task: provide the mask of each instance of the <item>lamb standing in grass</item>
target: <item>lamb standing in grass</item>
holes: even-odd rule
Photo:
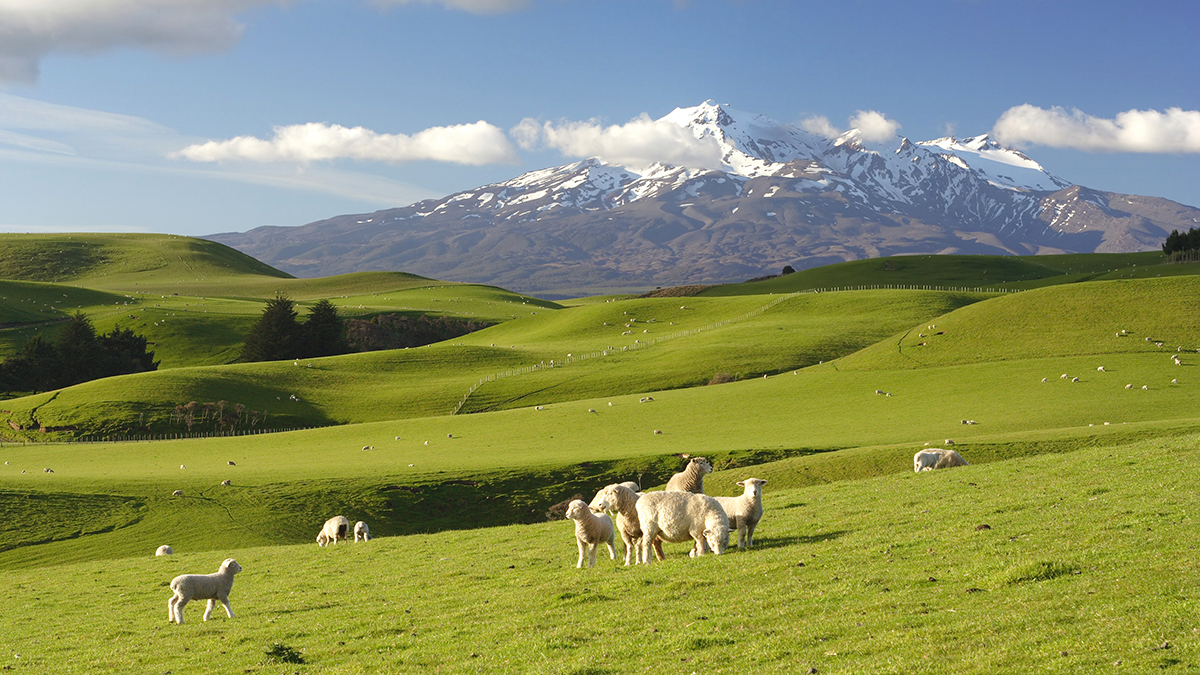
[[[641,559],[644,564],[650,564],[650,552],[657,538],[670,542],[695,541],[692,555],[702,555],[711,551],[720,556],[728,545],[729,523],[727,515],[716,500],[706,495],[687,492],[666,491],[643,494],[635,505],[643,534],[641,543],[642,553]]]
[[[598,546],[602,543],[607,545],[610,555],[610,559],[615,559],[615,553],[613,523],[609,516],[605,514],[597,515],[592,513],[587,504],[581,500],[577,499],[571,502],[565,514],[567,518],[575,521],[575,532],[579,555],[576,568],[582,568],[586,556],[589,560],[589,567],[594,567],[596,560],[596,553]]]
[[[634,563],[641,563],[641,544],[642,532],[636,509],[639,494],[630,485],[636,487],[636,483],[630,482],[610,485],[599,491],[589,506],[592,511],[597,513],[604,512],[617,513],[616,524],[625,544],[625,566],[630,565],[631,554],[634,558]],[[655,542],[655,553],[659,560],[664,559],[660,542]]]
[[[338,515],[327,520],[324,525],[316,540],[319,546],[325,547],[331,540],[335,546],[339,539],[346,539],[350,531],[350,523],[344,516]]]
[[[738,481],[737,485],[744,487],[744,491],[742,495],[735,497],[714,497],[727,514],[730,530],[737,530],[738,536],[738,548],[745,548],[753,546],[753,533],[763,514],[762,501],[762,486],[767,483],[767,479],[749,478],[743,481]]]
[[[221,602],[225,609],[229,618],[233,618],[228,596],[234,580],[234,575],[243,569],[234,559],[226,559],[221,565],[216,573],[204,575],[188,574],[177,576],[169,583],[174,595],[168,602],[169,621],[181,625],[183,621],[183,610],[187,603],[194,599],[208,599],[207,607],[203,617],[204,622],[208,620],[217,602]]]
[[[712,471],[712,465],[703,457],[692,457],[682,472],[676,473],[670,478],[665,487],[665,491],[674,491],[691,492],[703,495],[703,477]]]
[[[371,538],[368,525],[363,521],[357,521],[354,527],[354,541],[357,542],[361,541],[365,542],[370,540]]]

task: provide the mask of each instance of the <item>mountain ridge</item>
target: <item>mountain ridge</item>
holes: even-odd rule
[[[690,108],[678,108],[655,123],[679,125],[719,157],[718,166],[621,166],[593,157],[403,207],[331,218],[297,227],[271,227],[208,236],[297,276],[320,276],[370,270],[400,270],[434,278],[494,284],[524,292],[625,288],[736,281],[791,265],[796,269],[869,257],[933,253],[1028,254],[1138,251],[1156,248],[1170,231],[1200,223],[1200,210],[1163,199],[1092,190],[1051,174],[1024,153],[1003,146],[987,135],[916,142],[903,138],[866,140],[858,129],[830,137],[709,102]]]

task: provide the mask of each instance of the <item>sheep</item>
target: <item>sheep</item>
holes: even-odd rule
[[[1106,371],[1104,366],[1100,366],[1097,368],[1097,372],[1106,372]]]
[[[597,515],[592,512],[584,501],[577,499],[570,503],[565,514],[567,518],[575,521],[575,532],[578,550],[577,568],[582,568],[586,556],[589,561],[588,567],[594,567],[596,560],[596,552],[599,545],[604,542],[610,552],[610,559],[615,559],[614,533],[612,520],[608,515],[604,514]]]
[[[233,461],[227,461],[227,465],[230,466],[236,466],[235,462]]]
[[[243,569],[233,558],[224,560],[216,573],[204,575],[190,574],[180,575],[171,580],[170,587],[174,594],[168,602],[169,622],[183,625],[183,610],[187,603],[194,599],[208,599],[207,607],[203,616],[204,622],[209,619],[217,601],[221,601],[230,619],[233,615],[228,598],[234,579],[234,575]]]
[[[737,485],[744,487],[744,491],[742,495],[734,497],[713,497],[724,510],[728,518],[730,531],[736,530],[738,535],[738,548],[747,548],[753,546],[753,533],[763,514],[762,501],[762,486],[768,483],[767,479],[749,478],[743,481],[738,481]]]
[[[178,490],[173,491],[172,495],[175,496],[183,496],[183,492],[184,491],[176,489]]]
[[[650,553],[658,538],[670,542],[695,541],[692,555],[702,555],[711,551],[718,555],[723,554],[728,544],[729,530],[729,519],[722,507],[715,499],[706,495],[687,492],[664,491],[643,494],[635,506],[642,529],[641,560],[643,564],[649,564]]]
[[[712,466],[704,457],[692,457],[682,471],[673,475],[666,484],[665,490],[691,492],[703,494],[703,476],[712,472]]]
[[[931,448],[917,452],[914,456],[914,472],[919,472],[958,466],[967,466],[968,464],[959,453],[953,450],[938,448]]]
[[[156,549],[155,556],[165,556],[174,554],[173,548],[168,545],[162,545]]]
[[[370,540],[371,538],[368,525],[363,521],[359,521],[355,523],[354,530],[354,542],[362,541],[365,542]]]
[[[325,547],[331,540],[335,546],[339,539],[346,539],[350,529],[350,523],[344,516],[338,515],[327,520],[324,525],[316,540],[319,546]]]
[[[950,446],[955,444],[955,442],[951,439],[945,439],[944,444],[945,445]]]
[[[625,545],[625,566],[630,565],[630,557],[634,556],[634,563],[641,563],[641,543],[642,532],[636,509],[636,503],[640,497],[637,484],[630,481],[624,483],[608,485],[600,490],[589,505],[589,509],[596,513],[604,512],[616,513],[616,524]],[[659,560],[664,559],[660,541],[655,543],[655,554]]]
[[[231,486],[231,481],[230,479],[226,479],[221,482],[222,487],[223,486]]]

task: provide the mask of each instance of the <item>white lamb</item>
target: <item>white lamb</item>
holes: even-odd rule
[[[967,466],[968,464],[962,456],[954,450],[937,448],[931,448],[917,452],[914,456],[914,472],[918,472],[958,466]]]
[[[728,518],[731,532],[736,529],[738,536],[738,548],[745,548],[753,546],[753,533],[763,514],[762,499],[762,486],[769,482],[765,479],[751,478],[738,482],[736,484],[745,488],[742,495],[735,497],[713,497],[724,510]]]
[[[625,565],[629,566],[632,555],[635,564],[643,562],[641,558],[642,553],[641,546],[642,531],[636,508],[636,504],[640,496],[631,486],[637,487],[636,483],[628,482],[606,486],[597,493],[589,507],[594,512],[616,513],[616,524],[625,545]],[[664,559],[660,541],[655,543],[655,553],[659,560]]]
[[[187,603],[194,599],[208,599],[207,607],[203,617],[204,622],[208,620],[217,602],[221,602],[225,609],[229,618],[233,618],[228,596],[234,580],[234,575],[243,569],[234,559],[226,559],[221,565],[216,573],[204,575],[188,574],[177,576],[169,583],[174,595],[168,602],[168,611],[169,621],[181,625],[183,621],[183,610]]]
[[[172,555],[174,552],[171,546],[167,545],[163,545],[157,548],[155,554],[157,556],[163,556]]]
[[[716,500],[706,495],[687,492],[665,491],[646,493],[639,498],[636,507],[643,534],[641,544],[642,552],[641,559],[644,564],[649,564],[651,549],[658,538],[668,542],[694,541],[693,555],[702,555],[711,551],[720,556],[728,545],[729,529],[729,520],[724,510]]]
[[[666,484],[665,491],[677,491],[690,492],[704,494],[703,483],[704,475],[712,472],[712,466],[704,457],[692,457],[682,471],[673,475]]]
[[[575,521],[575,532],[579,554],[576,568],[582,568],[586,556],[589,560],[588,567],[595,567],[597,547],[602,543],[607,545],[610,555],[610,559],[615,559],[614,533],[612,520],[605,514],[593,514],[586,503],[581,500],[577,499],[570,503],[566,512],[566,517]]]
[[[346,539],[350,531],[350,523],[344,516],[338,515],[327,520],[324,525],[316,540],[319,546],[324,547],[331,542],[335,545],[339,539]]]
[[[361,541],[365,542],[370,540],[371,538],[368,525],[363,521],[357,521],[354,527],[354,541],[357,542]]]

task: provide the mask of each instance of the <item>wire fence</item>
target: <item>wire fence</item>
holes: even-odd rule
[[[916,290],[987,293],[998,294],[1018,292],[1019,289],[969,287],[929,285],[861,285],[808,289],[783,295],[748,313],[699,327],[650,338],[645,340],[635,339],[634,344],[578,354],[568,354],[565,358],[499,372],[487,375],[471,386],[455,405],[451,414],[459,414],[470,398],[480,387],[497,380],[565,366],[570,364],[646,348],[673,339],[694,335],[750,319],[760,315],[781,303],[804,294],[862,290]]]

